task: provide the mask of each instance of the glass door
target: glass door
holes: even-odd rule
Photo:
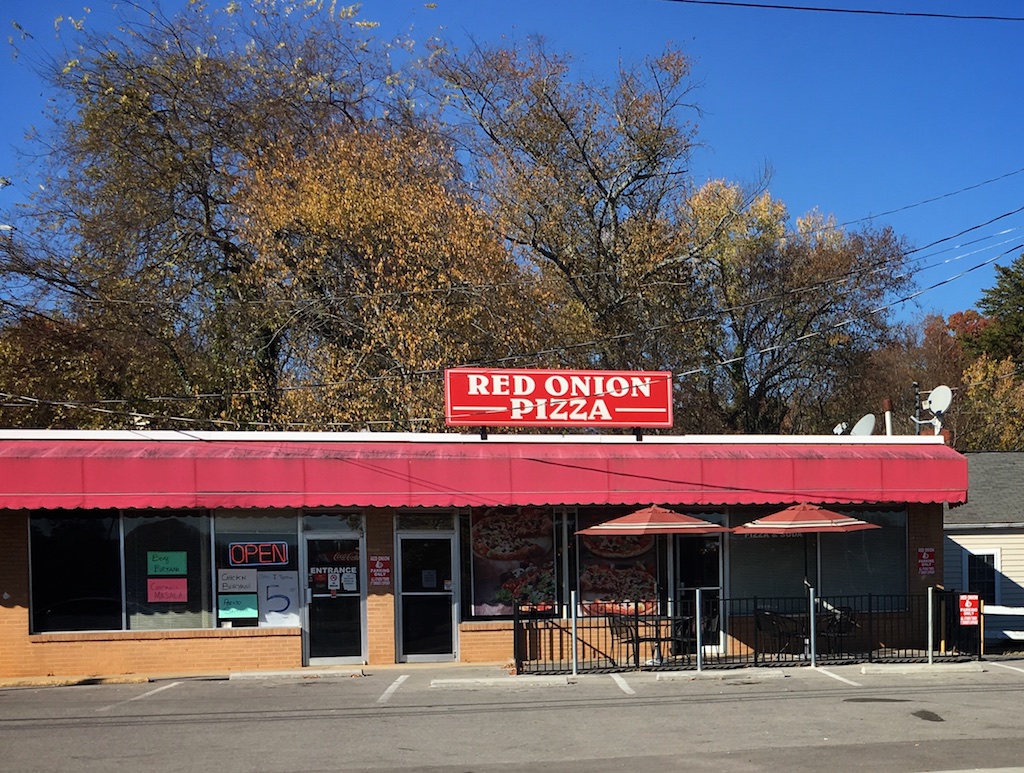
[[[442,661],[455,659],[456,628],[455,617],[457,599],[453,567],[455,553],[453,536],[432,534],[428,536],[399,535],[399,618],[400,622],[399,657],[401,661]]]
[[[361,538],[352,536],[336,537],[317,535],[307,537],[305,542],[307,602],[307,662],[313,666],[334,663],[362,663],[365,659],[365,641],[363,620],[364,598]]]
[[[678,582],[677,602],[683,614],[693,618],[695,626],[698,619],[702,627],[702,641],[705,646],[716,647],[722,644],[723,623],[720,606],[722,563],[721,551],[722,541],[718,535],[701,536],[676,536],[675,564]],[[696,609],[696,588],[701,590],[701,611]],[[696,632],[694,627],[694,641]]]

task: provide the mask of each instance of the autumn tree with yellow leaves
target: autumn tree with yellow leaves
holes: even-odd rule
[[[443,42],[381,41],[356,9],[304,0],[251,0],[223,4],[193,3],[173,18],[140,6],[109,36],[81,30],[49,74],[64,101],[49,144],[51,171],[44,189],[17,219],[19,238],[0,242],[0,277],[8,288],[0,328],[0,371],[10,397],[1,419],[13,425],[150,426],[441,429],[441,372],[459,365],[592,367],[671,370],[677,374],[677,432],[820,432],[834,425],[837,396],[874,377],[870,355],[895,337],[887,304],[909,285],[901,240],[886,228],[848,230],[815,213],[792,224],[785,205],[768,194],[768,179],[746,186],[726,181],[694,181],[689,169],[698,112],[690,59],[675,47],[622,69],[610,83],[577,78],[571,57],[553,52],[540,40],[457,51]],[[42,339],[50,342],[28,368],[20,359]]]

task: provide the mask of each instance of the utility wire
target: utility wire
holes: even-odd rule
[[[189,417],[167,416],[129,411],[117,411],[82,402],[49,400],[8,393],[0,393],[0,397],[19,402],[9,403],[5,407],[27,407],[31,405],[44,405],[84,410],[129,418],[236,427],[243,426],[267,428],[349,428],[372,426],[393,426],[395,422],[387,420],[376,421],[333,423],[263,422],[240,420],[201,419]],[[677,382],[688,377],[708,373],[712,370],[799,345],[809,340],[826,335],[858,323],[860,319],[856,317],[849,317],[825,328],[797,337],[786,342],[765,347],[673,375],[673,381]],[[927,292],[955,281],[994,262],[1000,258],[1024,248],[1024,242],[1020,242],[1013,247],[957,274],[913,293],[870,310],[868,314],[879,314],[895,306],[912,300]],[[437,422],[442,417],[436,416],[409,420],[411,424]],[[440,374],[436,371],[422,371],[419,375]]]
[[[956,20],[1019,22],[1024,21],[1024,17],[994,15],[899,11],[871,9],[859,9],[809,6],[769,3],[741,2],[726,0],[664,0],[668,2],[765,10],[780,10],[840,14],[916,18],[927,18]]]

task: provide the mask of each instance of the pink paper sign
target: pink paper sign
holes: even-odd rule
[[[170,602],[184,602],[188,601],[187,578],[149,578],[147,582],[147,601],[151,603]]]

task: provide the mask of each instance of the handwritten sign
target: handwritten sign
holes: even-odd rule
[[[151,576],[187,575],[187,551],[147,551],[147,574]]]
[[[257,578],[258,572],[254,569],[220,569],[218,573],[218,593],[251,593],[258,591]]]
[[[147,603],[187,602],[188,598],[187,578],[148,578],[147,583]]]
[[[218,594],[218,617],[222,619],[253,618],[258,617],[258,600],[256,592],[251,594]]]
[[[296,627],[300,626],[298,572],[283,572],[263,570],[258,573],[259,623],[260,627],[276,627],[285,626]]]

